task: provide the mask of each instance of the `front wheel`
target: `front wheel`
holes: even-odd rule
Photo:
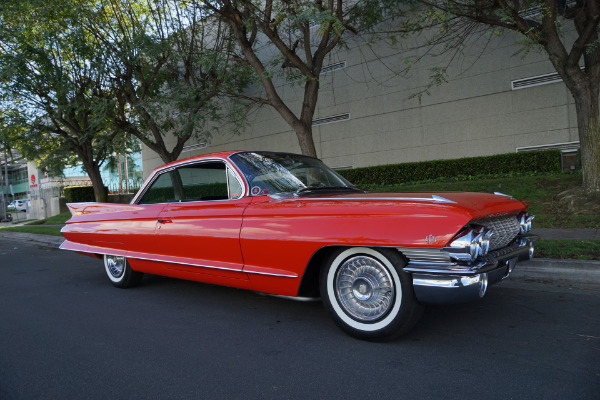
[[[106,272],[112,284],[117,287],[122,288],[127,288],[135,286],[139,284],[143,276],[143,273],[135,271],[131,268],[125,257],[109,255],[104,255],[104,263]]]
[[[405,263],[400,255],[395,250],[354,247],[338,250],[331,254],[321,271],[320,282],[321,295],[326,308],[332,315],[337,325],[348,334],[359,339],[374,340],[388,340],[393,339],[409,331],[416,323],[422,314],[423,306],[417,302],[409,275],[402,270]]]

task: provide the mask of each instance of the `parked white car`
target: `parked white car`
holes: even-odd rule
[[[7,207],[10,209],[14,209],[17,211],[21,211],[26,212],[27,208],[27,203],[26,205],[27,200],[16,200],[12,202],[11,202],[9,206]]]

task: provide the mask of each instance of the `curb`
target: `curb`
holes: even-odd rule
[[[592,284],[600,285],[600,261],[596,260],[570,260],[548,259],[541,258],[528,261],[518,262],[510,277],[514,279],[533,280],[555,283]],[[63,242],[65,238],[50,235],[23,233],[19,232],[0,232],[0,238],[8,239],[14,241],[25,241],[34,243],[48,248],[57,249]]]
[[[25,241],[37,244],[46,247],[56,249],[63,243],[65,239],[61,236],[57,236],[41,234],[36,234],[17,232],[0,232],[0,238],[6,239],[14,241]]]
[[[522,279],[529,279],[555,283],[559,282],[579,284],[600,284],[600,261],[596,260],[572,260],[550,259],[539,258],[528,261],[519,262],[511,274],[511,278]]]

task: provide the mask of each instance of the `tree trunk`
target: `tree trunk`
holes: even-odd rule
[[[312,130],[312,123],[318,99],[319,89],[319,79],[309,79],[305,84],[304,91],[304,95],[302,107],[300,115],[299,122],[293,125],[295,131],[298,139],[302,154],[314,157],[317,157]]]
[[[95,198],[96,202],[107,202],[107,193],[105,189],[98,164],[94,162],[84,162],[84,167],[92,183]]]
[[[575,100],[580,144],[583,175],[583,187],[586,192],[596,194],[600,194],[600,128],[599,119],[600,111],[598,97],[598,92],[594,90],[590,90],[573,94]]]
[[[308,124],[302,121],[299,121],[293,125],[294,130],[297,136],[301,151],[302,154],[313,157],[317,157],[317,155],[313,137],[312,132],[312,121],[308,123]]]

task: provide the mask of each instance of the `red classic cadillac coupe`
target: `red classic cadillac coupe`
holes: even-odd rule
[[[338,326],[352,336],[370,340],[395,338],[411,329],[419,319],[424,304],[461,302],[483,297],[489,286],[507,277],[519,259],[530,259],[533,254],[532,240],[524,235],[529,231],[533,217],[526,212],[527,204],[504,194],[450,192],[438,193],[369,193],[351,184],[317,159],[295,154],[241,151],[211,154],[170,163],[154,171],[130,204],[69,203],[72,216],[62,231],[66,239],[60,248],[103,258],[107,275],[114,286],[125,288],[139,284],[144,273],[148,273],[229,286],[296,298],[320,297]]]

